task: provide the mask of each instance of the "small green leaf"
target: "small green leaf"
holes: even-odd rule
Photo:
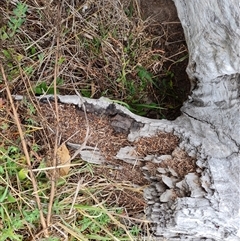
[[[34,89],[35,94],[41,95],[42,93],[43,95],[43,92],[40,86],[35,87],[35,91]]]
[[[87,89],[83,89],[82,88],[81,93],[84,97],[86,97],[90,98],[91,96],[91,90]]]
[[[24,68],[24,71],[28,77],[29,76],[33,73],[33,67],[32,66],[28,66]]]
[[[62,78],[57,77],[56,81],[57,85],[62,85],[64,82]]]
[[[6,26],[4,26],[0,28],[0,38],[1,40],[5,40],[9,38],[9,37],[6,31]]]
[[[8,188],[7,186],[2,194],[1,192],[0,199],[0,203],[4,201],[7,196],[8,192]]]
[[[31,47],[30,50],[31,54],[33,55],[37,52],[35,47]]]
[[[45,91],[46,91],[48,87],[47,86],[46,82],[42,82],[40,85],[41,88]]]
[[[47,90],[47,94],[54,94],[54,88],[53,87],[49,87]],[[57,92],[58,94],[58,91]]]
[[[4,55],[7,59],[11,59],[11,54],[9,50],[3,49],[3,51],[2,51]]]
[[[21,54],[17,54],[16,58],[18,62],[22,62],[20,61],[25,57]]]
[[[20,180],[25,180],[27,178],[28,170],[24,168],[22,169],[18,172],[18,176]]]
[[[7,201],[12,203],[17,201],[16,200],[11,194],[8,194],[7,199]]]
[[[141,80],[142,81],[146,81],[146,80],[150,82],[152,82],[152,74],[149,72],[144,68],[140,66],[138,66],[137,69],[138,72],[137,73],[139,77]]]
[[[60,57],[58,61],[58,64],[61,65],[65,60],[65,58],[64,57]]]
[[[42,63],[44,59],[44,55],[45,54],[41,53],[39,55],[38,53],[38,58],[40,62],[41,63]]]
[[[34,87],[35,94],[40,94],[40,95],[46,92],[48,88],[46,82],[42,82],[36,86],[35,85],[35,89]]]

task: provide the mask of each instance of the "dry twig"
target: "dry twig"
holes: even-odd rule
[[[53,159],[52,166],[55,167],[51,176],[51,189],[49,203],[48,207],[47,224],[49,226],[51,222],[51,218],[52,210],[53,203],[56,189],[56,185],[57,171],[57,152],[58,148],[59,128],[59,119],[58,108],[57,89],[57,78],[59,74],[59,62],[58,64],[59,58],[59,49],[60,29],[60,22],[59,24],[61,14],[60,7],[60,2],[58,5],[58,12],[57,23],[58,21],[56,32],[56,38],[57,42],[55,58],[54,78],[54,99],[55,105],[56,119],[57,123],[55,137],[54,154]]]
[[[26,159],[30,176],[32,182],[34,193],[39,210],[40,214],[40,218],[43,230],[46,237],[48,237],[48,234],[46,222],[43,214],[41,202],[40,198],[38,194],[38,188],[34,173],[33,174],[32,167],[29,153],[27,149],[27,145],[25,140],[20,122],[18,116],[10,91],[8,84],[8,83],[4,70],[2,63],[0,63],[1,72],[4,80],[7,93],[13,112],[13,113],[20,137],[23,149]]]

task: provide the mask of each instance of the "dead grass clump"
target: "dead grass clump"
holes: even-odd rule
[[[161,115],[162,107],[167,108],[163,102],[165,96],[169,94],[160,87],[158,78],[164,78],[164,74],[170,75],[163,67],[164,62],[169,61],[169,57],[165,50],[154,47],[156,36],[147,30],[152,22],[148,19],[143,21],[141,17],[140,8],[137,0],[126,2],[106,0],[97,1],[53,1],[47,4],[40,1],[27,0],[26,9],[22,11],[14,1],[2,3],[0,7],[0,13],[3,17],[2,24],[1,59],[6,69],[6,73],[12,81],[11,89],[13,93],[26,94],[26,88],[33,94],[53,93],[53,82],[55,57],[56,51],[59,51],[59,75],[57,81],[58,92],[64,94],[74,94],[74,86],[85,96],[95,98],[106,96],[112,99],[116,99],[127,103],[132,111],[143,115],[152,110]],[[15,18],[17,22],[14,34],[10,25],[8,24],[11,18]],[[13,13],[16,8],[23,13],[19,18]],[[59,48],[57,48],[57,37],[59,37]],[[171,84],[164,87],[171,89]]]

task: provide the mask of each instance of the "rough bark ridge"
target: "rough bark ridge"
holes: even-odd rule
[[[204,187],[205,193],[202,197],[196,198],[187,197],[178,199],[168,223],[164,224],[160,221],[156,226],[156,234],[178,239],[184,237],[194,240],[209,238],[216,240],[240,240],[239,191],[239,174],[240,158],[239,154],[240,140],[240,48],[240,25],[239,17],[240,4],[238,0],[229,1],[225,0],[210,1],[206,0],[199,1],[191,0],[174,0],[183,27],[189,50],[189,65],[187,71],[195,86],[191,96],[182,109],[183,115],[174,122],[176,132],[180,133],[183,139],[182,146],[198,156],[198,166],[205,168],[200,177],[201,186]],[[151,211],[156,213],[153,206]],[[153,219],[158,221],[155,214]],[[160,207],[161,211],[165,208]]]

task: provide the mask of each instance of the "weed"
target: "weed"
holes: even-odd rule
[[[104,241],[116,239],[117,240],[128,240],[129,237],[126,234],[124,229],[116,225],[116,224],[111,218],[114,213],[118,213],[118,214],[122,212],[119,208],[115,210],[113,209],[102,208],[85,205],[77,205],[76,207],[79,211],[81,215],[79,218],[78,225],[79,227],[78,232],[84,233],[86,237],[91,240],[102,240]],[[136,227],[130,230],[130,231],[134,236],[138,235],[137,229]]]
[[[28,9],[27,5],[24,3],[20,1],[17,4],[15,9],[13,9],[13,16],[11,17],[10,18],[6,26],[1,27],[0,32],[0,38],[1,40],[5,40],[13,37],[19,30],[22,25],[26,19],[26,13]]]
[[[34,152],[38,152],[41,148],[38,144],[34,143],[32,145],[32,149]]]
[[[49,94],[54,94],[54,89],[53,85],[48,86],[46,82],[41,82],[41,83],[35,86],[34,91],[36,95]]]
[[[2,40],[4,44],[3,45],[0,51],[4,57],[5,61],[4,60],[4,65],[7,66],[7,73],[10,80],[16,79],[20,74],[18,67],[23,59],[24,59],[24,55],[20,53],[18,49],[9,47],[9,43],[15,43],[16,41],[15,37],[20,33],[20,29],[23,25],[23,24],[26,20],[27,15],[26,15],[28,8],[26,4],[20,1],[16,4],[16,6],[12,12],[12,16],[9,16],[9,18],[6,24],[0,28],[0,40]],[[27,67],[23,67],[23,69],[26,73],[27,75],[31,75],[33,72],[33,68],[30,66],[25,66]]]
[[[9,146],[8,149],[1,147],[0,150],[0,163],[1,167],[0,190],[0,210],[2,222],[3,227],[1,232],[0,230],[0,240],[22,240],[20,235],[15,232],[18,228],[23,228],[23,219],[19,218],[19,211],[15,209],[12,213],[11,206],[16,208],[15,203],[16,205],[16,199],[12,195],[9,188],[10,183],[7,183],[10,179],[12,183],[16,177],[18,171],[20,167],[17,163],[17,161],[21,154],[16,146]]]
[[[117,80],[123,84],[121,85],[125,86],[125,89],[127,98],[123,101],[118,101],[114,100],[114,102],[120,104],[124,106],[134,113],[138,114],[139,115],[146,115],[149,110],[154,110],[156,111],[165,109],[166,108],[162,107],[158,105],[160,104],[152,102],[148,103],[144,103],[146,98],[146,93],[147,89],[153,87],[153,86],[157,89],[159,88],[155,82],[153,75],[146,69],[145,68],[141,66],[137,66],[136,69],[136,74],[138,77],[138,81],[128,79],[125,70],[126,67],[123,68],[121,77]]]
[[[54,94],[54,89],[53,84],[48,85],[45,81],[43,82],[42,82],[38,84],[34,87],[34,93],[37,95],[50,94]],[[63,80],[61,78],[57,78],[57,86],[61,86],[63,84]],[[57,88],[57,93],[59,93],[59,91]],[[58,60],[61,61],[63,60]]]
[[[178,98],[179,98],[173,85],[173,83],[174,73],[170,71],[166,71],[166,74],[165,79],[164,77],[162,81],[161,81],[159,90],[163,95],[165,97],[170,96],[176,100],[178,100]],[[171,107],[174,108],[174,107],[175,106]]]
[[[90,98],[92,94],[91,87],[86,86],[86,88],[82,88],[80,91],[82,95],[82,96]]]

